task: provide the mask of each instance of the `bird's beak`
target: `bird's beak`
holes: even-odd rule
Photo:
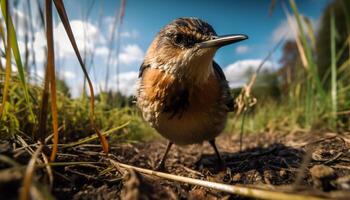
[[[233,35],[215,36],[210,40],[199,43],[198,44],[199,48],[207,48],[214,47],[219,48],[223,46],[238,42],[243,40],[248,39],[248,36],[241,34],[231,34]]]

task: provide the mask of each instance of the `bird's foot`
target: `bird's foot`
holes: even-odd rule
[[[165,170],[165,162],[163,162],[163,160],[159,161],[158,163],[154,169],[156,171],[164,172]]]
[[[223,170],[227,168],[227,165],[225,161],[221,159],[218,159],[218,168],[219,170]]]

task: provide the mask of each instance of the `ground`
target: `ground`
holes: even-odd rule
[[[350,133],[302,133],[296,132],[287,134],[277,133],[262,133],[244,136],[241,152],[238,135],[223,134],[217,138],[217,144],[226,163],[226,167],[220,167],[213,150],[208,143],[185,146],[173,146],[167,160],[165,172],[183,176],[235,185],[244,185],[273,190],[331,198],[346,199],[346,196],[350,196]],[[176,182],[141,174],[131,170],[113,167],[100,150],[100,145],[83,145],[72,148],[61,149],[56,162],[69,162],[71,166],[54,166],[52,193],[57,199],[147,199],[246,199],[246,198],[196,186]],[[121,162],[144,168],[153,169],[161,157],[166,145],[166,140],[158,140],[146,143],[120,144],[112,144],[109,158]],[[13,199],[17,197],[21,182],[21,175],[8,175],[2,170],[0,180],[0,193],[7,199]],[[17,162],[25,164],[31,158],[27,154],[25,149],[14,149],[9,141],[1,141],[1,154],[14,158]],[[43,169],[38,169],[34,178],[35,182],[44,185],[48,185],[48,178]],[[92,161],[97,163],[78,165],[71,162],[80,162],[82,161]],[[310,162],[302,164],[306,155],[310,155]],[[0,169],[9,169],[9,166],[0,162]],[[298,174],[300,166],[306,166],[304,173]]]

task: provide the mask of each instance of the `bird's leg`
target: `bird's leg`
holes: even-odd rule
[[[213,148],[217,156],[219,162],[221,166],[225,166],[225,163],[221,157],[221,156],[216,146],[215,139],[213,139],[209,141],[210,144]]]
[[[163,171],[165,168],[165,161],[167,157],[168,152],[170,151],[171,147],[173,144],[173,143],[169,141],[166,148],[165,152],[161,160],[158,164],[155,169],[158,171]]]

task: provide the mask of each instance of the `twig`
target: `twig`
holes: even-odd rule
[[[25,200],[29,199],[29,193],[35,168],[35,165],[37,161],[37,159],[40,154],[43,147],[43,146],[41,143],[34,153],[28,164],[28,166],[26,169],[25,175],[23,181],[23,187],[20,193],[20,200]]]
[[[49,162],[47,156],[43,153],[41,154],[46,168],[49,179],[49,183],[50,189],[52,189],[54,180],[52,169],[50,165],[49,166]]]
[[[258,75],[261,69],[265,63],[280,46],[283,43],[285,36],[280,39],[280,40],[260,63],[258,67],[254,73],[252,75],[249,82],[243,86],[242,90],[238,96],[235,100],[236,110],[235,116],[236,118],[241,114],[243,113],[241,125],[240,140],[240,151],[242,151],[242,144],[244,129],[244,123],[247,112],[248,113],[249,109],[253,107],[257,102],[257,99],[251,95],[251,92],[252,88],[256,81]],[[233,131],[233,127],[232,125],[232,129]]]
[[[325,162],[324,163],[324,164],[328,164],[338,159],[339,157],[340,159],[340,155],[341,157],[343,153],[341,152],[340,151],[337,155],[332,158],[331,158]]]
[[[71,143],[67,144],[63,144],[62,147],[63,148],[67,148],[76,146],[87,143],[88,142],[89,142],[98,138],[98,134],[94,134],[91,136],[89,136],[76,142]],[[129,121],[119,126],[109,130],[102,133],[101,135],[104,137],[109,135],[115,131],[116,131],[125,127],[131,122]]]
[[[14,167],[17,167],[21,165],[16,161],[11,158],[4,155],[0,155],[0,162],[5,163]]]
[[[71,172],[71,173],[79,175],[84,177],[89,180],[96,180],[94,181],[100,180],[94,176],[83,173],[69,168],[70,167],[66,167],[66,169],[64,170]]]
[[[201,173],[195,170],[193,170],[185,166],[183,166],[183,169],[188,172],[196,175],[202,177],[203,177],[205,176]]]
[[[240,195],[254,198],[265,199],[269,199],[273,200],[276,199],[281,200],[279,199],[290,200],[320,200],[324,198],[312,196],[293,194],[263,190],[262,189],[250,188],[242,186],[238,186],[202,180],[185,177],[151,170],[137,167],[121,163],[116,161],[109,158],[110,163],[117,168],[123,167],[121,168],[131,169],[141,173],[171,180],[189,184],[200,186],[225,192],[232,194]]]

